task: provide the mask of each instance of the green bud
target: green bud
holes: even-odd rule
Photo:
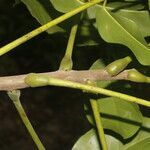
[[[40,75],[35,73],[32,73],[28,74],[25,78],[25,83],[30,86],[33,87],[37,87],[44,86],[48,85],[48,77],[45,75]]]
[[[128,80],[135,82],[148,82],[148,77],[147,77],[136,70],[132,70],[128,72],[128,78],[127,76]]]
[[[113,62],[107,66],[106,65],[106,70],[111,76],[115,76],[116,75],[125,69],[126,67],[132,60],[128,55],[127,57],[120,59],[117,60]]]

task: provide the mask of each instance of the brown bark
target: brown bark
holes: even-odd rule
[[[128,70],[126,70],[122,72],[116,76],[112,77],[108,74],[106,70],[86,70],[76,71],[78,70],[64,71],[59,70],[57,71],[44,73],[40,73],[40,74],[44,74],[54,78],[60,78],[58,79],[68,80],[85,84],[88,80],[92,81],[107,80],[127,80]],[[20,75],[10,76],[0,77],[0,91],[8,91],[17,89],[21,89],[29,87],[24,81],[24,78],[29,74],[23,74],[25,75]]]

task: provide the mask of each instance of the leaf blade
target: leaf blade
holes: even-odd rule
[[[101,147],[100,147],[96,132],[94,129],[91,129],[91,130],[86,133],[87,134],[82,135],[74,145],[72,149],[73,150],[101,150]],[[112,136],[105,134],[108,147],[108,150],[120,150],[121,146],[122,148],[122,144],[119,140]]]
[[[77,0],[50,0],[50,1],[56,10],[61,12],[64,13],[71,11],[71,10],[76,8],[82,5],[83,3],[81,1]]]
[[[143,118],[143,124],[140,130],[134,139],[130,142],[126,144],[122,147],[122,150],[135,150],[139,149],[139,150],[144,148],[144,150],[149,150],[150,144],[150,118],[144,117]]]
[[[144,65],[150,65],[150,58],[149,60],[150,54],[150,49],[144,38],[138,28],[137,24],[132,20],[125,17],[119,16],[112,13],[107,10],[103,7],[102,7],[98,9],[97,8],[96,19],[98,30],[103,39],[108,42],[113,43],[117,43],[125,45],[130,48],[140,63]]]

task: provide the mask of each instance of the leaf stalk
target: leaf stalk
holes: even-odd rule
[[[78,27],[78,24],[76,24],[72,26],[68,42],[65,54],[61,62],[60,67],[59,69],[62,70],[66,71],[71,70],[73,65],[72,56],[73,49],[76,35]]]
[[[79,83],[65,80],[60,79],[52,78],[48,76],[42,75],[38,75],[33,73],[28,75],[27,76],[25,79],[25,83],[30,86],[33,87],[37,87],[36,85],[40,86],[40,83],[42,87],[43,86],[49,85],[65,87],[70,88],[84,90],[90,92],[88,93],[102,94],[108,96],[117,97],[117,98],[132,102],[134,102],[145,106],[150,107],[150,102],[143,99],[128,95],[113,91],[105,89],[98,87],[94,87],[92,86]]]
[[[6,45],[1,48],[0,49],[0,56],[1,56],[6,53],[10,51],[16,47],[22,44],[36,36],[50,28],[56,25],[73,16],[81,12],[94,5],[103,1],[104,0],[95,0],[88,2],[73,10],[53,20],[38,28],[28,33],[21,37]]]
[[[26,114],[24,108],[23,108],[21,103],[20,100],[20,91],[18,90],[13,90],[15,91],[10,91],[7,93],[10,98],[13,102],[23,122],[32,138],[36,145],[39,150],[45,150],[44,146],[43,145],[35,131]]]
[[[108,150],[107,144],[104,132],[103,124],[102,123],[101,116],[99,112],[100,112],[100,108],[99,108],[96,100],[92,99],[91,98],[90,102],[92,109],[96,125],[97,129],[100,142],[103,150]]]

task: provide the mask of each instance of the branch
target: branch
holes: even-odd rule
[[[85,84],[88,82],[86,81],[92,81],[109,80],[128,80],[128,72],[135,69],[126,70],[122,72],[116,76],[111,77],[105,69],[100,69],[102,70],[84,70],[78,71],[74,70],[68,71],[64,71],[60,70],[52,72],[40,73],[39,74],[47,75],[51,77],[60,79],[72,81]],[[8,91],[12,90],[21,89],[29,87],[25,82],[24,80],[25,78],[28,74],[26,74],[22,75],[10,76],[0,77],[0,91]]]
[[[61,70],[68,71],[66,70],[71,70],[73,66],[72,56],[74,45],[77,32],[78,28],[78,24],[76,24],[72,26],[68,42],[65,54],[60,64],[60,65],[59,69]]]
[[[47,85],[53,86],[57,86],[70,88],[83,90],[89,93],[100,94],[108,96],[114,97],[125,100],[130,102],[134,102],[138,104],[140,104],[144,106],[150,107],[150,102],[147,100],[146,100],[132,96],[125,94],[113,91],[98,87],[92,86],[94,85],[89,85],[89,83],[85,84],[87,85],[79,83],[65,80],[50,77],[47,75],[40,75],[35,73],[31,73],[25,78],[25,82],[31,87],[36,87],[49,86]],[[128,72],[129,74],[132,70]]]
[[[20,98],[20,91],[18,90],[13,90],[15,91],[10,91],[9,90],[8,95],[13,102],[23,122],[29,133],[36,145],[39,150],[45,150],[45,149],[37,134],[34,129],[30,121],[27,116],[25,111],[21,103]]]

